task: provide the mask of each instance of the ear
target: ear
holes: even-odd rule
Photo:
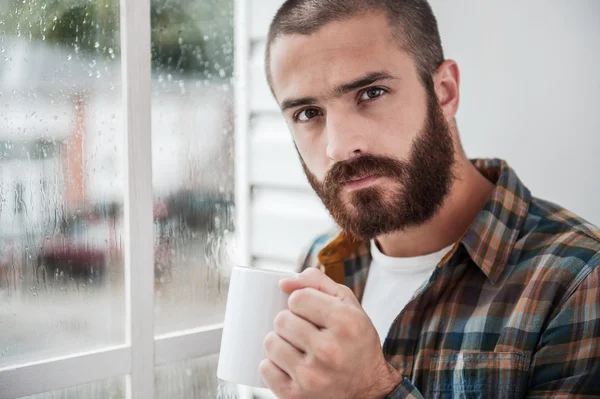
[[[454,118],[459,106],[459,94],[460,74],[458,66],[456,62],[452,60],[445,60],[434,74],[433,78],[434,88],[441,107],[447,120],[450,121]]]

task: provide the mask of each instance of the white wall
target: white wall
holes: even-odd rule
[[[561,0],[495,1],[433,0],[432,5],[438,18],[446,57],[457,61],[461,70],[461,104],[457,118],[465,149],[471,157],[500,157],[506,159],[536,196],[556,202],[600,226],[600,81],[600,0],[565,1]]]
[[[432,5],[437,16],[447,57],[457,60],[462,73],[461,104],[457,119],[465,148],[470,157],[500,157],[508,160],[535,195],[561,204],[600,226],[600,73],[600,2],[596,0],[563,1],[555,0],[501,1],[433,0]],[[282,0],[250,0],[251,59],[249,72],[250,134],[251,236],[251,251],[257,265],[269,267],[289,267],[304,244],[331,222],[305,181],[286,126],[267,87],[263,70],[264,41],[270,20]]]

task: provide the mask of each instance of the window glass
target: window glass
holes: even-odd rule
[[[218,363],[218,355],[204,357],[206,358],[192,359],[184,362],[160,366],[155,369],[155,398],[160,399],[172,399],[176,398],[195,399],[233,399],[238,397],[237,387],[233,384],[218,380],[216,377],[216,371]]]
[[[122,234],[122,175],[115,166],[119,162],[122,137],[120,110],[119,9],[118,0],[18,0],[0,1],[0,186],[0,367],[124,342]]]
[[[231,80],[233,69],[233,0],[176,1],[168,0],[152,1],[151,15],[152,29],[152,126],[155,253],[155,333],[160,334],[215,323],[222,321],[228,281],[227,277],[233,248],[233,92]]]
[[[82,385],[30,396],[22,399],[108,399],[126,399],[126,386],[125,377],[115,377],[107,380],[94,382]]]

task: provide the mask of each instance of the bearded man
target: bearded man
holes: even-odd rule
[[[300,277],[280,282],[282,290],[289,294],[289,309],[279,314],[265,342],[266,358],[259,368],[265,383],[281,398],[554,397],[600,397],[600,230],[563,208],[533,196],[506,162],[496,159],[469,160],[463,151],[455,118],[459,103],[459,70],[456,62],[444,58],[437,22],[426,0],[287,0],[270,24],[265,65],[269,84],[287,122],[309,182],[341,230],[316,239],[302,260]]]

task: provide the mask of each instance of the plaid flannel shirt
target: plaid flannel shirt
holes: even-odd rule
[[[572,213],[556,205],[533,197],[514,172],[503,160],[473,160],[477,169],[496,185],[491,197],[468,230],[439,264],[426,283],[420,287],[392,324],[383,346],[385,358],[405,378],[387,398],[455,397],[514,397],[565,398],[600,397],[600,254],[600,231]],[[318,267],[334,280],[351,288],[358,299],[362,298],[371,260],[368,242],[353,242],[342,233],[320,236],[301,259],[300,268]]]

